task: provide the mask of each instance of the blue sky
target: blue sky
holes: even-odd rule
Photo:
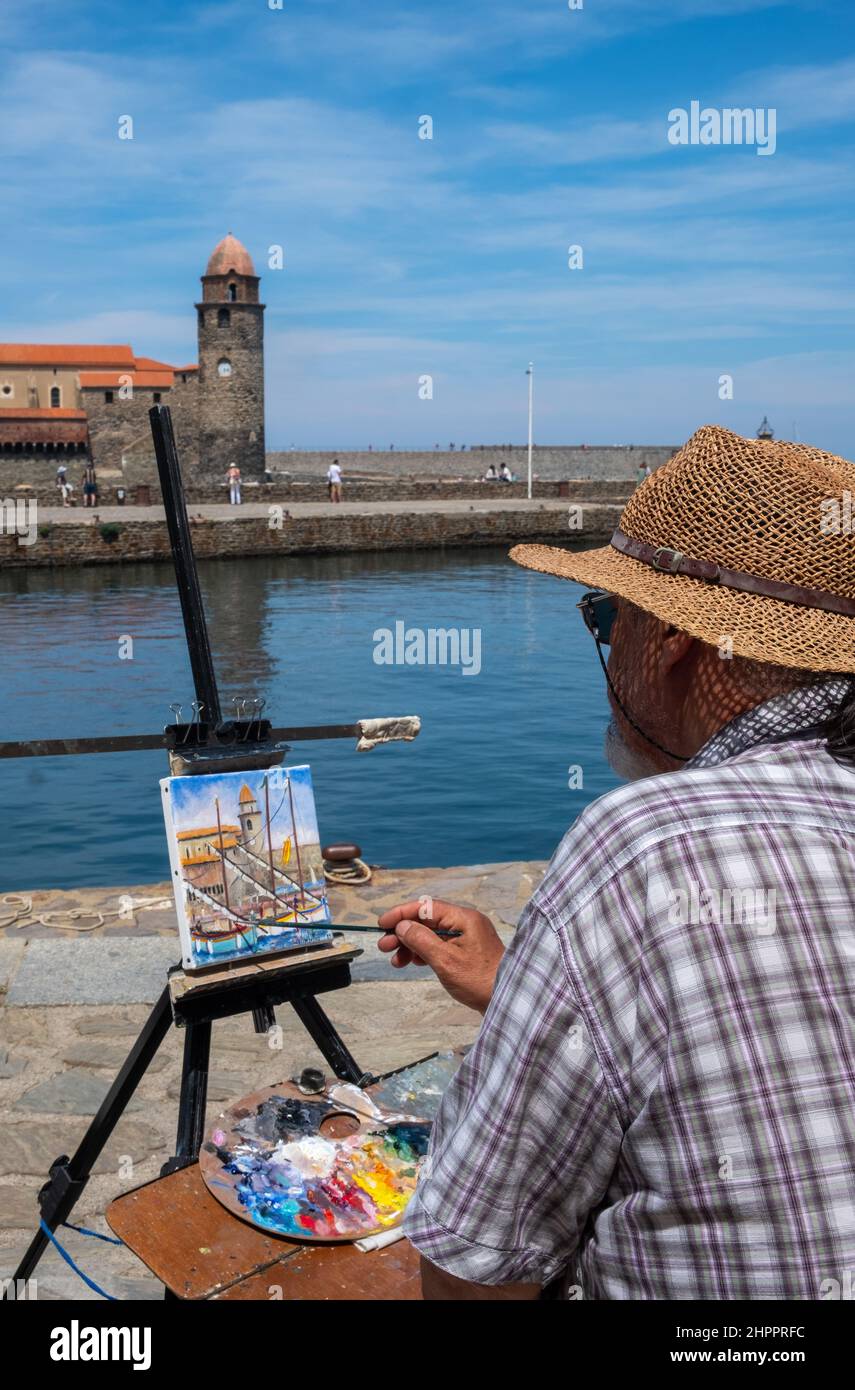
[[[705,421],[752,433],[766,412],[779,433],[853,456],[853,119],[855,115],[855,24],[847,0],[594,0],[572,13],[564,0],[431,0],[430,5],[387,0],[286,0],[280,12],[263,0],[153,0],[128,6],[105,0],[4,0],[0,17],[0,175],[4,197],[4,340],[130,342],[137,352],[180,362],[196,359],[194,302],[207,254],[227,229],[239,236],[254,255],[266,304],[268,446],[348,448],[523,441],[526,429],[526,364],[536,363],[536,441],[678,443]],[[668,112],[696,100],[707,106],[775,107],[777,152],[764,158],[751,147],[673,147],[667,140]],[[284,245],[284,270],[267,270],[268,246]],[[584,270],[567,269],[568,245],[584,246]],[[134,141],[117,139],[122,114],[134,117]],[[719,400],[719,376],[733,375],[733,401]],[[434,118],[434,140],[417,139],[421,115]],[[434,377],[434,400],[419,400],[418,378]]]
[[[166,778],[162,786],[168,781],[176,831],[213,826],[217,824],[215,798],[220,797],[221,823],[237,825],[237,809],[240,792],[246,782],[258,795],[257,807],[265,816],[264,775],[256,773],[238,773],[220,776]],[[301,846],[319,842],[319,834],[310,769],[306,766],[296,766],[287,770],[291,779],[295,814]],[[269,772],[272,839],[276,851],[281,851],[284,838],[292,834],[287,778],[283,768],[274,768]]]

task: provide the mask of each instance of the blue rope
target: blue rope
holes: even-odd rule
[[[54,1246],[61,1257],[85,1283],[89,1287],[100,1296],[110,1301],[119,1301],[113,1296],[108,1294],[84,1273],[75,1263],[71,1256],[67,1253],[42,1217],[39,1222],[41,1230]]]
[[[123,1241],[86,1228],[76,1226],[68,1222],[63,1222],[63,1226],[76,1232],[84,1235],[99,1239],[105,1242],[120,1246],[125,1245]]]

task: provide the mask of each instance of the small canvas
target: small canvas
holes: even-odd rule
[[[188,970],[332,942],[332,933],[323,926],[330,921],[310,767],[300,766],[257,771],[165,778],[160,782],[184,966]]]

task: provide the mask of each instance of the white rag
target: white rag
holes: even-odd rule
[[[357,751],[369,751],[379,744],[394,741],[411,741],[416,738],[420,731],[421,725],[420,716],[404,716],[361,720],[357,721],[360,737],[357,744]]]

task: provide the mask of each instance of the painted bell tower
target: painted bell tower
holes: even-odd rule
[[[259,302],[259,281],[250,254],[230,232],[214,249],[202,279],[202,300],[196,306],[198,318],[199,406],[198,429],[200,472],[222,478],[231,464],[236,463],[245,479],[263,478],[265,466],[264,411],[264,360],[263,355],[264,305]]]
[[[241,829],[241,841],[245,846],[255,848],[254,844],[262,829],[262,823],[256,797],[248,785],[244,784],[241,789],[239,796],[239,821]]]

